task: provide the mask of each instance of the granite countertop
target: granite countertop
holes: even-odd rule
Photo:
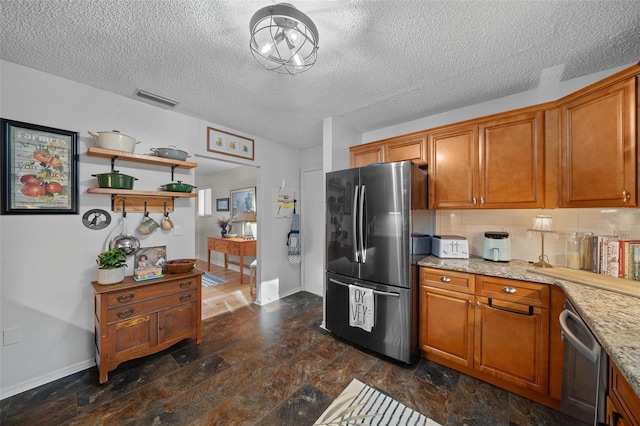
[[[640,298],[634,297],[570,281],[537,274],[532,263],[518,260],[504,263],[494,263],[475,257],[468,259],[442,259],[435,256],[427,256],[418,261],[419,266],[513,279],[555,285],[562,288],[572,303],[636,393],[640,398]]]

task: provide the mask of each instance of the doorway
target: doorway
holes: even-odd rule
[[[221,237],[220,231],[216,223],[216,219],[230,217],[227,203],[216,201],[230,198],[230,191],[242,188],[255,187],[258,167],[243,165],[198,155],[198,166],[195,170],[195,185],[200,189],[208,187],[212,189],[211,204],[211,215],[201,217],[196,210],[195,227],[195,256],[197,260],[197,268],[225,281],[219,284],[214,283],[209,286],[202,286],[202,319],[208,318],[236,310],[253,302],[253,297],[250,293],[249,263],[255,260],[254,256],[245,256],[244,279],[241,279],[237,265],[229,264],[228,268],[224,268],[224,254],[211,250],[211,264],[207,265],[208,253],[208,237]],[[232,232],[236,233],[238,224],[233,224]],[[239,261],[238,257],[230,256],[235,263]],[[256,211],[260,213],[260,205],[256,205]]]

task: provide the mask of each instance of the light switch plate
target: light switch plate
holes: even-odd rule
[[[13,328],[3,330],[3,345],[6,346],[18,343],[20,342],[20,330],[17,326]]]

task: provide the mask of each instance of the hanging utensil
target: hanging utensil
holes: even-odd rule
[[[123,199],[121,226],[121,231],[120,235],[116,236],[109,244],[110,249],[114,248],[118,248],[122,250],[127,256],[135,253],[139,249],[140,245],[140,241],[134,236],[127,234],[126,210],[124,201]]]
[[[164,204],[164,216],[161,222],[161,228],[164,230],[169,230],[171,229],[175,226],[169,217],[169,214],[166,209],[166,201]]]

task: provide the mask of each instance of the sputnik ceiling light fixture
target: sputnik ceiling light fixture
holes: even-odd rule
[[[292,5],[287,3],[280,3],[259,9],[252,17],[250,23],[250,30],[251,34],[250,47],[253,55],[257,61],[269,70],[293,75],[308,70],[316,63],[319,37],[317,28],[310,18]]]

